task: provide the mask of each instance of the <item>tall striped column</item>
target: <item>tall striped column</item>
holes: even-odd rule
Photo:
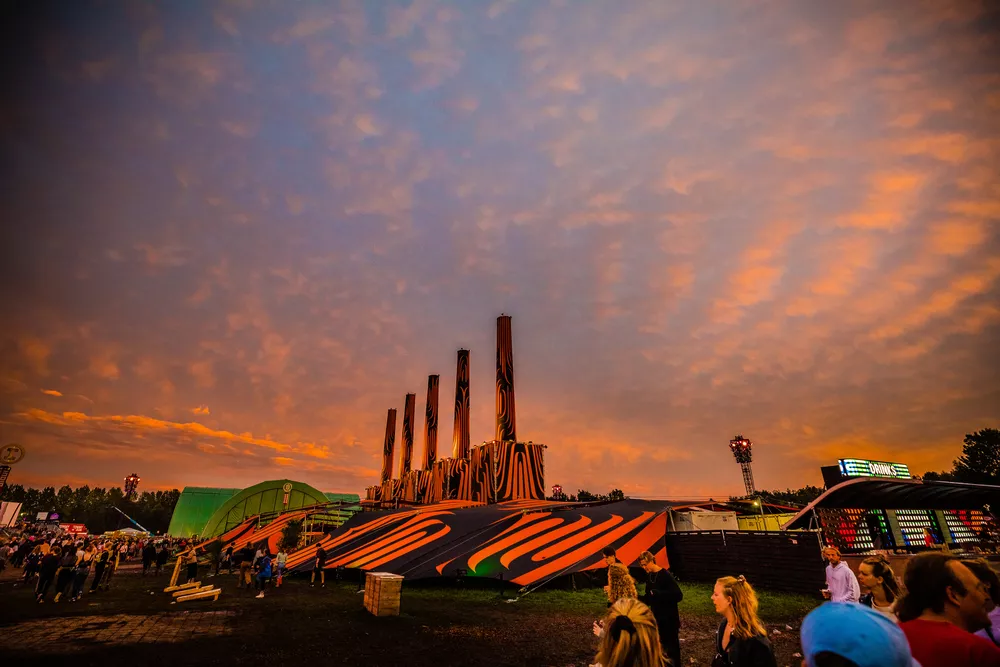
[[[496,434],[495,439],[500,442],[516,441],[516,428],[514,382],[511,316],[501,315],[497,320],[496,393]]]
[[[391,471],[393,460],[395,437],[396,409],[389,408],[387,414],[386,429],[384,441],[383,456],[383,463],[381,475],[381,483],[383,486],[391,481]]]
[[[440,375],[428,375],[428,382],[425,415],[424,442],[424,455],[422,465],[422,469],[430,471],[437,457],[438,422],[439,385]]]
[[[470,452],[470,393],[469,389],[470,367],[470,354],[468,350],[458,349],[453,437],[453,459],[468,459]]]
[[[405,402],[403,423],[402,430],[402,447],[399,471],[399,479],[403,480],[406,474],[410,472],[414,437],[415,399],[417,395],[409,393],[405,397]]]

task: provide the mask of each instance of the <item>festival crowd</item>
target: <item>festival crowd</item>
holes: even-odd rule
[[[901,581],[884,554],[863,559],[856,574],[833,546],[822,551],[826,563],[825,603],[805,616],[800,632],[804,667],[1000,667],[1000,580],[986,560],[965,560],[940,552],[924,552],[909,559]],[[143,575],[159,572],[174,554],[186,565],[186,581],[197,579],[199,557],[194,542],[166,537],[107,537],[87,538],[26,528],[0,543],[0,571],[9,566],[23,568],[22,581],[34,585],[37,601],[75,602],[85,594],[108,589],[121,562],[141,559]],[[643,551],[638,560],[646,574],[645,590],[640,595],[634,578],[610,547],[603,550],[608,567],[608,614],[592,627],[600,641],[594,667],[679,667],[682,663],[679,609],[684,594],[672,574],[657,564],[652,553]],[[716,634],[716,654],[711,667],[777,667],[766,627],[759,617],[759,601],[753,586],[742,576],[718,578],[710,598],[721,619]],[[264,543],[235,550],[231,545],[212,559],[216,576],[222,568],[238,573],[238,588],[255,589],[261,599],[272,579],[280,587],[288,555],[282,550],[272,557]],[[320,546],[313,559],[310,585],[325,587],[326,552]]]
[[[836,548],[824,548],[827,587],[821,592],[828,601],[805,616],[800,633],[804,667],[1000,667],[1000,579],[986,560],[962,560],[940,552],[923,553],[909,559],[902,582],[895,575],[886,556],[866,557],[855,575]],[[608,616],[594,624],[594,633],[601,639],[594,667],[678,667],[681,663],[679,605],[684,595],[669,571],[658,566],[651,552],[643,552],[638,561],[647,574],[645,592],[640,595],[626,565],[617,560],[613,548],[603,551],[608,565]],[[716,635],[716,654],[711,667],[777,667],[766,627],[758,616],[759,600],[752,586],[743,576],[718,578],[710,597],[721,620]]]

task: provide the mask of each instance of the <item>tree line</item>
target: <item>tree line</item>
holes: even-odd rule
[[[952,470],[937,472],[931,471],[915,477],[928,481],[948,481],[995,485],[1000,485],[1000,430],[987,428],[964,436],[962,455],[953,461]],[[800,489],[780,491],[760,491],[757,496],[744,496],[739,499],[760,497],[763,502],[775,504],[804,507],[821,495],[825,489],[808,485]]]
[[[0,493],[0,500],[22,503],[21,511],[33,518],[40,512],[56,512],[61,523],[84,523],[91,534],[99,534],[120,528],[133,527],[129,521],[113,508],[117,507],[152,533],[165,533],[181,492],[176,489],[167,491],[143,492],[135,499],[126,500],[123,488],[117,487],[108,489],[85,486],[74,489],[67,485],[60,488],[46,487],[40,490],[15,484],[6,486]]]

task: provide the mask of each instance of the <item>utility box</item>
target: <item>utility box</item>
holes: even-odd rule
[[[365,581],[364,608],[376,616],[398,616],[400,609],[401,587],[404,576],[382,572],[367,572]]]

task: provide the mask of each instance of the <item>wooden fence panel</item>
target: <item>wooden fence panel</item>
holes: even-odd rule
[[[672,571],[682,580],[712,583],[719,577],[744,575],[752,585],[771,590],[816,595],[825,586],[825,566],[821,556],[821,546],[818,533],[810,532],[787,533],[736,531],[694,531],[690,532],[668,532],[666,536],[667,551]]]

